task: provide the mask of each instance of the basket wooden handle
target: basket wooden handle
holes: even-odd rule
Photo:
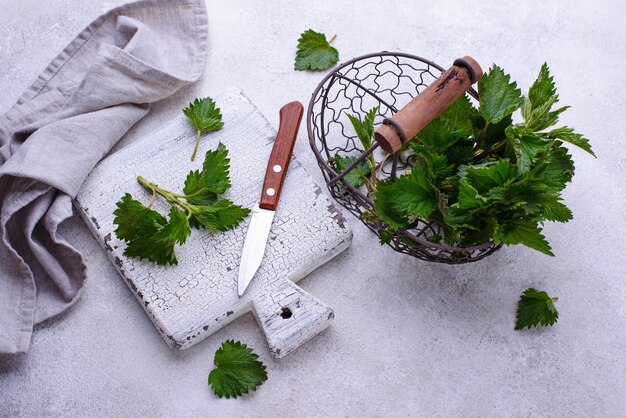
[[[404,142],[410,140],[470,88],[472,84],[480,80],[483,74],[482,68],[474,59],[468,56],[455,60],[454,65],[446,71],[410,102],[397,112],[390,120],[386,120],[384,124],[378,128],[374,135],[375,139],[386,152],[393,154],[400,150]]]

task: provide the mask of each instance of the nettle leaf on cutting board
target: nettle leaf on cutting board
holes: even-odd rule
[[[329,44],[334,40],[334,36],[329,42],[323,33],[314,32],[311,28],[301,34],[298,43],[295,61],[294,68],[299,71],[307,70],[320,71],[326,70],[336,64],[339,58],[338,51]]]
[[[201,99],[197,98],[182,110],[184,114],[196,129],[197,133],[194,150],[190,161],[194,161],[199,146],[200,134],[221,129],[223,126],[221,111],[216,105],[212,98],[206,97]]]
[[[114,222],[117,226],[115,232],[117,237],[125,241],[127,245],[124,253],[128,256],[141,258],[162,265],[177,264],[174,248],[176,241],[181,236],[168,233],[167,228],[169,221],[159,213],[149,207],[145,207],[142,203],[134,199],[127,192],[116,205]]]
[[[208,379],[208,383],[218,397],[235,398],[256,390],[261,384],[267,380],[266,366],[262,362],[258,360],[259,356],[252,351],[247,345],[237,341],[227,339],[215,353],[214,362],[215,367],[209,374]]]

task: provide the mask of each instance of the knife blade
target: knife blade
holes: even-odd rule
[[[238,285],[238,295],[241,297],[256,273],[262,262],[269,234],[295,143],[303,113],[303,106],[300,102],[294,101],[283,106],[280,110],[280,119],[278,132],[269,158],[259,204],[252,211],[252,216],[244,244],[239,268]]]

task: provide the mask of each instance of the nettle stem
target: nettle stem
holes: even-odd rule
[[[165,189],[161,188],[156,184],[149,181],[142,176],[138,176],[137,179],[138,181],[143,187],[152,192],[153,196],[148,207],[151,207],[155,199],[157,194],[163,197],[171,206],[177,205],[187,212],[191,212],[189,205],[178,199],[181,198],[185,198],[185,195],[176,194],[169,191]]]
[[[476,143],[476,149],[480,149],[481,146],[485,136],[486,136],[487,131],[490,126],[490,122],[486,122],[486,123],[481,133],[481,134]]]
[[[370,168],[372,189],[373,188],[374,189],[375,188],[375,184],[377,180],[376,173],[376,166],[375,168],[376,162],[372,153],[368,157],[368,164]]]
[[[334,41],[337,36],[336,34],[331,37],[331,39],[327,42],[330,44]]]
[[[150,201],[147,207],[150,209],[151,209],[156,199],[157,194],[155,190],[153,188],[152,192],[152,196]]]
[[[202,131],[198,130],[197,133],[195,144],[195,145],[192,156],[191,157],[191,161],[194,161],[198,150],[201,132]]]

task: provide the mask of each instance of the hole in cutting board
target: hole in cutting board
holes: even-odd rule
[[[281,314],[280,314],[283,319],[287,319],[293,316],[291,315],[293,314],[290,308],[286,307],[285,306],[282,310]]]

